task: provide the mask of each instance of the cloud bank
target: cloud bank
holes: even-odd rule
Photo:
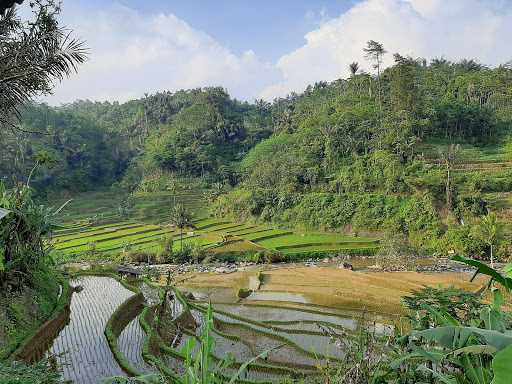
[[[370,70],[362,49],[370,39],[380,41],[389,53],[384,59],[384,65],[392,64],[392,52],[430,59],[443,56],[454,61],[464,58],[473,58],[485,64],[494,65],[504,63],[512,59],[512,46],[507,43],[512,33],[512,5],[511,1],[485,0],[367,0],[359,3],[345,13],[324,23],[319,28],[305,35],[306,42],[304,46],[281,57],[275,66],[281,71],[282,80],[264,89],[260,94],[265,99],[285,95],[291,91],[302,91],[307,85],[320,80],[331,80],[348,75],[348,64],[354,61],[358,61],[363,69]]]
[[[201,86],[220,85],[228,89],[233,96],[246,99],[277,79],[279,74],[273,65],[261,62],[253,51],[249,49],[238,55],[223,47],[209,35],[192,27],[184,21],[171,14],[143,15],[134,10],[118,5],[85,15],[83,10],[69,2],[69,6],[64,9],[63,24],[72,26],[76,35],[86,40],[89,51],[89,59],[84,65],[80,66],[77,74],[57,85],[52,96],[48,100],[51,104],[56,104],[80,99],[124,101],[142,96],[145,92],[152,93],[161,90],[175,90],[192,88]]]
[[[238,54],[223,46],[212,37],[171,14],[144,15],[134,10],[118,5],[84,14],[84,10],[70,2],[65,3],[64,23],[73,27],[77,34],[86,39],[91,52],[89,61],[79,69],[79,74],[59,84],[48,101],[53,104],[81,99],[126,101],[158,90],[175,90],[202,86],[221,85],[237,98],[251,100],[261,97],[267,99],[285,95],[292,91],[300,92],[309,84],[322,80],[330,81],[348,75],[348,63],[358,61],[365,70],[370,68],[363,56],[362,48],[370,38],[381,42],[390,53],[385,57],[385,65],[392,64],[392,53],[430,58],[443,56],[448,59],[474,58],[483,63],[493,65],[504,63],[512,59],[512,46],[508,41],[512,33],[512,2],[508,0],[363,0],[336,18],[326,20],[306,35],[304,45],[292,52],[285,53],[276,63],[263,62],[250,48],[250,41],[245,52]],[[268,44],[279,44],[278,37]]]

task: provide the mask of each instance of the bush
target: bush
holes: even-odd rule
[[[159,261],[158,257],[155,253],[140,251],[129,251],[124,254],[124,259],[129,261],[132,262],[144,263],[153,264]]]
[[[440,239],[436,242],[436,252],[441,255],[455,254],[468,257],[480,257],[486,253],[486,244],[481,240],[475,237],[471,225],[453,225],[455,226],[450,226]]]
[[[19,362],[7,363],[0,362],[0,383],[5,384],[59,384],[64,382],[60,376],[60,374],[48,368],[49,365],[47,361],[42,361],[34,365],[28,365]]]
[[[480,320],[480,315],[483,305],[478,295],[455,288],[439,288],[427,287],[415,292],[410,296],[404,296],[402,299],[404,304],[410,311],[409,317],[414,329],[425,329],[439,325],[437,318],[431,310],[427,310],[426,306],[440,313],[445,312],[449,314],[460,322],[465,325],[470,325],[475,320]]]
[[[194,262],[195,263],[200,263],[206,258],[207,254],[207,250],[198,243],[184,243],[182,247],[178,250],[173,250],[173,253],[168,257],[168,261],[172,263],[178,264]]]

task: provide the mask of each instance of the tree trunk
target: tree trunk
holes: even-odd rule
[[[446,199],[447,205],[449,210],[451,210],[452,205],[451,202],[451,181],[450,168],[451,167],[447,166],[447,174],[446,193]]]
[[[493,246],[491,243],[490,248],[490,256],[491,268],[494,268],[493,250]]]

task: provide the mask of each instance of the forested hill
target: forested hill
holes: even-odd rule
[[[508,222],[507,204],[496,193],[507,194],[512,190],[509,138],[512,118],[512,68],[505,66],[491,69],[470,61],[451,63],[444,60],[435,60],[430,63],[395,55],[396,64],[376,76],[358,72],[356,64],[351,78],[310,86],[304,93],[275,101],[272,107],[275,134],[255,147],[241,162],[240,171],[243,176],[239,187],[217,201],[216,212],[222,216],[254,217],[287,225],[347,230],[355,233],[365,231],[389,232],[409,239],[414,248],[432,253],[446,253],[454,250],[462,254],[478,255],[489,251],[474,235],[470,226],[491,210],[498,209],[504,222]]]
[[[390,232],[404,237],[416,248],[430,253],[456,250],[462,254],[481,254],[486,252],[486,244],[473,238],[470,226],[490,211],[497,211],[503,223],[508,221],[508,194],[512,192],[512,67],[505,65],[490,69],[469,59],[454,63],[441,59],[430,61],[395,55],[395,65],[380,71],[381,56],[369,55],[377,70],[375,74],[361,73],[356,62],[351,65],[352,76],[329,83],[320,82],[308,87],[304,92],[269,102],[259,101],[252,104],[231,99],[221,87],[159,93],[125,103],[80,101],[57,108],[34,104],[23,111],[22,134],[3,133],[0,171],[5,178],[24,181],[32,173],[31,184],[40,192],[51,190],[88,190],[118,182],[127,190],[167,190],[175,175],[200,178],[211,185],[215,183],[218,197],[211,208],[217,215],[259,219],[287,225],[355,232]]]
[[[0,172],[8,183],[26,180],[33,168],[32,185],[40,192],[48,190],[88,190],[103,186],[108,186],[122,178],[131,162],[141,164],[150,163],[156,167],[173,171],[183,174],[206,175],[241,158],[245,152],[261,139],[270,135],[270,114],[257,106],[231,99],[222,88],[205,88],[184,91],[159,93],[125,103],[80,101],[59,107],[50,107],[44,104],[35,104],[24,108],[21,129],[14,132],[3,132],[0,141],[2,148],[0,160]],[[131,172],[139,177],[135,164]]]

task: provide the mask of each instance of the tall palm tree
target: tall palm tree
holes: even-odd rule
[[[452,206],[451,181],[451,171],[453,166],[456,162],[458,153],[460,150],[460,144],[451,144],[443,151],[439,150],[440,159],[444,165],[447,172],[446,185],[446,202],[449,210],[451,210]]]
[[[378,99],[380,108],[382,109],[381,96],[381,86],[380,82],[381,66],[383,62],[383,57],[387,52],[382,44],[373,40],[367,41],[367,46],[363,50],[365,53],[365,58],[373,62],[373,68],[377,70]]]
[[[183,228],[192,226],[192,216],[188,210],[181,204],[178,204],[173,207],[171,218],[171,221],[176,227],[180,229],[180,235],[181,251],[183,251]]]

